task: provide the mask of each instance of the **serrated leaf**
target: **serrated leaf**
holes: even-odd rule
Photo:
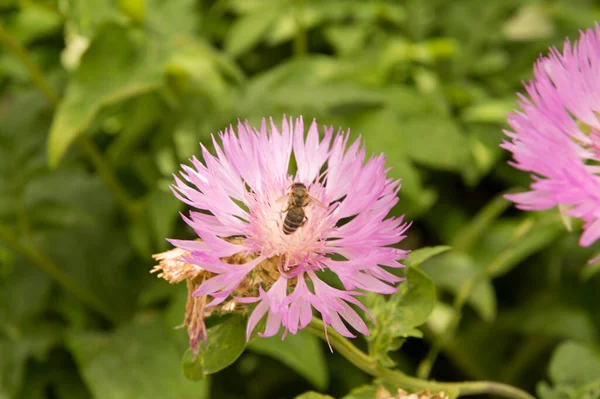
[[[205,349],[204,342],[200,342],[198,356],[194,357],[192,350],[188,348],[183,357],[181,364],[185,377],[193,381],[205,379],[207,375],[215,373],[231,365],[242,354],[246,347],[246,325],[245,320],[242,316],[236,315],[231,315],[222,322],[208,329],[208,344]]]
[[[399,290],[386,301],[382,295],[373,294],[369,296],[369,308],[376,321],[375,325],[370,328],[371,336],[367,338],[369,345],[369,353],[377,359],[384,366],[391,367],[394,363],[387,353],[397,349],[402,345],[404,338],[411,336],[418,336],[419,332],[415,328],[426,322],[435,305],[436,298],[435,287],[431,279],[421,270],[414,268],[406,268],[406,281],[400,284]]]
[[[162,82],[163,70],[169,49],[159,41],[146,37],[135,31],[113,24],[106,24],[101,27],[88,49],[81,59],[79,67],[71,78],[64,97],[57,108],[48,139],[48,152],[50,164],[55,167],[70,145],[85,129],[102,107],[159,87]]]
[[[208,398],[208,382],[193,383],[185,379],[178,370],[179,357],[178,352],[165,326],[160,318],[154,318],[154,320],[126,325],[109,334],[82,332],[71,334],[67,340],[67,345],[72,352],[87,384],[96,398],[122,399],[141,398],[202,399]]]
[[[422,263],[431,258],[439,254],[443,253],[452,249],[452,247],[448,246],[436,246],[434,247],[426,247],[415,250],[410,253],[407,258],[407,259],[402,262],[408,267],[418,267]]]
[[[545,382],[540,383],[537,388],[539,396],[544,399],[573,398],[596,398],[600,397],[600,353],[597,349],[572,341],[567,341],[559,346],[555,351],[550,364],[548,372],[550,379],[554,385],[553,389]]]
[[[272,357],[280,361],[304,377],[314,385],[317,389],[324,390],[327,388],[329,377],[328,370],[323,352],[321,343],[318,338],[304,331],[300,331],[295,335],[288,334],[283,341],[280,335],[268,338],[258,338],[252,341],[248,348],[255,352]]]

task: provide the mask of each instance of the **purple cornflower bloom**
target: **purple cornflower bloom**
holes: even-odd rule
[[[584,220],[583,233],[580,238],[580,245],[589,246],[600,237],[600,122],[598,115],[600,108],[600,26],[596,23],[595,28],[580,33],[580,39],[572,45],[567,38],[562,53],[552,47],[548,56],[539,58],[534,67],[534,79],[525,85],[528,97],[519,94],[519,105],[521,109],[508,116],[508,121],[513,131],[504,131],[512,140],[503,142],[502,147],[512,152],[514,160],[510,164],[516,168],[532,173],[531,191],[505,196],[520,208],[526,210],[544,210],[560,205],[566,215]]]
[[[398,200],[399,182],[387,177],[383,154],[365,160],[366,151],[359,138],[348,147],[349,133],[333,133],[333,128],[325,128],[321,140],[317,123],[313,121],[306,136],[302,117],[293,121],[284,117],[281,126],[263,119],[260,129],[256,130],[247,123],[238,122],[237,135],[232,126],[212,139],[216,157],[202,145],[202,162],[195,157],[191,159],[192,167],[182,165],[181,179],[176,176],[173,191],[180,200],[199,211],[191,211],[185,221],[194,229],[200,240],[169,240],[172,244],[189,254],[184,260],[211,273],[192,294],[196,297],[212,297],[206,308],[234,299],[239,304],[257,303],[248,321],[247,340],[261,318],[267,315],[266,327],[261,336],[274,336],[283,325],[285,331],[294,334],[310,322],[313,308],[319,312],[325,324],[330,325],[341,334],[348,337],[354,336],[343,321],[362,334],[369,335],[368,327],[351,304],[369,313],[355,297],[365,291],[388,294],[397,290],[393,285],[403,280],[381,267],[399,268],[408,251],[389,247],[401,241],[408,226],[402,218],[386,217]],[[306,217],[298,219],[299,228],[287,235],[283,228],[292,205],[291,187],[293,183],[303,183],[309,196],[301,208]],[[336,274],[345,289],[337,289],[327,284],[319,276],[326,268]],[[295,160],[296,172],[290,175],[292,155]]]

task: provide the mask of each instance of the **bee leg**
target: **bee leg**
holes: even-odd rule
[[[303,220],[299,226],[300,227],[301,227],[308,221],[308,217],[305,215],[304,214],[304,218]]]

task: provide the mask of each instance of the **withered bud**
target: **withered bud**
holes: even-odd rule
[[[224,314],[236,311],[244,311],[248,308],[248,304],[243,304],[231,299],[220,304],[206,309],[207,301],[207,296],[193,296],[194,292],[199,288],[201,284],[215,275],[198,265],[190,263],[186,260],[192,255],[184,250],[176,248],[165,252],[153,255],[153,258],[160,263],[153,267],[151,272],[173,284],[186,281],[188,293],[184,322],[180,327],[187,327],[190,345],[195,355],[199,353],[199,342],[203,340],[206,347],[207,343],[207,333],[204,319],[213,314]],[[280,261],[279,257],[273,257],[262,262],[253,270],[232,294],[232,296],[243,297],[254,297],[258,295],[258,287],[262,285],[271,286],[280,276],[279,267]],[[254,259],[257,255],[252,253],[243,252],[221,259],[222,262],[233,265],[246,263]],[[288,287],[293,288],[296,283],[296,279],[288,279]],[[237,243],[241,242],[241,238],[226,238],[227,241]]]
[[[159,264],[154,266],[150,273],[160,272],[157,276],[166,280],[172,284],[178,283],[184,280],[197,278],[209,273],[201,267],[187,262],[185,258],[190,256],[190,253],[178,248],[177,248],[157,254],[151,255],[155,260],[159,261]]]

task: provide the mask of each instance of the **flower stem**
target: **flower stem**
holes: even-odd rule
[[[455,393],[459,396],[477,395],[486,394],[517,399],[536,399],[531,395],[515,387],[491,381],[443,382],[424,380],[409,376],[397,370],[388,369],[378,364],[376,360],[358,349],[347,339],[340,335],[331,328],[327,326],[327,335],[331,344],[337,351],[354,365],[368,374],[382,379],[399,387],[414,391],[422,390],[426,388],[432,391],[442,391]],[[321,320],[313,319],[307,327],[308,331],[324,340],[326,339],[324,325]]]
[[[110,166],[106,161],[92,140],[85,136],[81,135],[78,138],[76,143],[82,152],[87,156],[107,188],[111,192],[113,197],[127,215],[128,217],[133,218],[139,213],[139,207],[137,202],[130,197],[118,180],[114,172]]]
[[[97,171],[104,183],[112,194],[115,199],[129,216],[132,217],[136,215],[138,207],[134,200],[129,197],[127,193],[118,181],[113,170],[103,157],[102,154],[96,147],[92,140],[84,136],[80,136],[77,140],[77,144],[82,152],[87,156]],[[22,64],[28,72],[32,80],[53,107],[59,106],[60,99],[41,71],[28,54],[26,50],[10,33],[0,21],[0,42],[4,44]]]
[[[303,56],[307,53],[307,42],[306,29],[304,23],[304,0],[294,0],[295,4],[294,15],[295,16],[296,30],[294,41],[294,55],[299,58]]]
[[[44,95],[50,103],[54,106],[58,105],[59,101],[59,97],[47,81],[42,73],[29,56],[21,44],[5,29],[4,25],[0,21],[0,42],[4,44],[13,55],[21,62],[28,72],[32,80]]]
[[[0,224],[0,240],[4,241],[10,247],[52,278],[69,292],[93,309],[104,316],[109,320],[116,321],[116,317],[109,307],[92,292],[81,285],[58,267],[51,259],[30,243],[23,243],[11,230]]]
[[[478,280],[476,277],[474,277],[465,282],[456,296],[453,303],[454,314],[444,332],[434,340],[432,346],[427,355],[419,365],[417,369],[417,375],[421,378],[428,378],[431,372],[431,370],[437,358],[446,345],[456,330],[462,317],[462,309],[471,294],[473,288]]]
[[[419,365],[417,371],[417,375],[421,378],[428,378],[432,368],[439,354],[445,347],[457,329],[462,316],[462,309],[471,295],[472,291],[479,281],[484,278],[493,278],[505,272],[507,261],[511,255],[512,248],[537,225],[532,218],[525,218],[517,227],[512,237],[504,247],[491,261],[482,272],[474,276],[465,282],[456,296],[453,304],[454,314],[446,329],[441,335],[434,339],[431,349],[425,358]],[[488,216],[484,217],[485,218],[499,215],[503,209],[503,203],[498,198],[493,205],[484,209],[482,213]],[[553,218],[549,218],[538,223],[538,226],[549,226],[558,222],[558,217]]]

